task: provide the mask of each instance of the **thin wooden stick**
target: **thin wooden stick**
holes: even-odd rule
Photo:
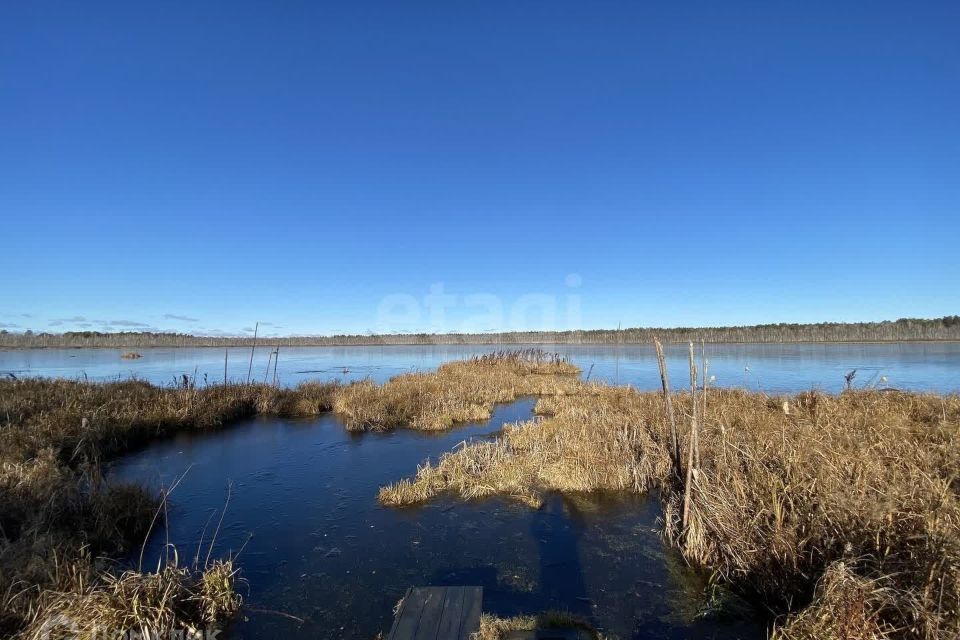
[[[225,348],[224,371],[224,385],[226,386],[228,382],[228,355],[229,349]]]
[[[257,322],[255,326],[255,330],[253,339],[253,343],[251,348],[250,359],[248,369],[247,384],[249,384],[252,372],[252,366],[254,354],[255,349],[256,345],[259,322]]]
[[[267,382],[267,380],[269,375],[273,357],[274,352],[270,351],[268,357],[268,362],[266,366],[264,378],[263,382],[264,386]]]
[[[279,355],[279,345],[277,345],[274,354],[275,355],[274,362],[273,386],[277,386],[277,370]]]
[[[702,374],[701,397],[701,408],[699,416],[699,427],[705,428],[707,401],[707,390],[709,382],[708,375],[708,361],[705,355],[705,344],[703,339],[701,339],[701,368]],[[696,457],[696,461],[695,465],[698,470],[701,466],[699,443],[699,430],[698,428],[697,438]]]
[[[681,453],[671,397],[669,385],[669,377],[663,349],[662,345],[659,340],[655,338],[654,343],[658,361],[660,373],[666,414],[669,422],[674,472],[678,480],[682,477],[681,460]]]
[[[699,457],[694,452],[698,448],[697,439],[697,407],[698,403],[696,395],[697,371],[694,355],[694,350],[692,340],[689,344],[689,360],[692,401],[690,442],[686,475],[682,516],[682,529],[685,535],[689,521],[689,510],[695,460]]]
[[[619,366],[620,344],[620,338],[621,324],[619,321],[616,334],[615,351],[615,384],[619,386]]]

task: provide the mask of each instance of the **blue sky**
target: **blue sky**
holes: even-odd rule
[[[80,328],[241,332],[260,319],[269,334],[436,330],[695,325],[881,319],[958,313],[960,268],[960,5],[954,2],[609,2],[388,2],[384,3],[234,2],[7,2],[0,7],[0,225],[3,241],[0,328],[59,331]],[[443,296],[442,312],[434,315],[430,289]]]

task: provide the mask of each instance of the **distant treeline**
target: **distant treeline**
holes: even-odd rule
[[[587,344],[648,343],[656,336],[662,340],[678,342],[692,341],[748,343],[798,342],[951,341],[960,341],[960,316],[954,315],[936,319],[901,319],[894,321],[855,323],[773,324],[733,327],[681,328],[631,328],[619,330],[593,330],[457,334],[395,334],[373,335],[295,336],[259,338],[258,343],[283,346],[416,345],[467,344]],[[131,348],[136,347],[205,347],[251,346],[253,337],[199,336],[175,333],[133,332],[106,333],[93,331],[55,333],[14,333],[0,330],[0,347],[12,348],[79,347]]]

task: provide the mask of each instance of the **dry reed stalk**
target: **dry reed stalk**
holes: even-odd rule
[[[697,370],[694,355],[693,343],[689,342],[689,364],[691,391],[691,407],[689,448],[684,493],[682,515],[682,530],[685,536],[688,531],[690,504],[694,474],[694,468],[699,455],[697,415],[698,411],[697,394]]]
[[[682,477],[681,458],[681,453],[670,391],[669,378],[663,347],[659,339],[654,338],[654,343],[659,367],[665,412],[670,426],[671,454],[673,463],[674,473],[678,481]]]
[[[256,344],[259,325],[258,321],[255,326],[255,330],[252,343],[250,356],[248,368],[248,375],[246,381],[247,384],[249,384],[252,373],[252,366]]]

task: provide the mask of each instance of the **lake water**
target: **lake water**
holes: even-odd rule
[[[814,388],[834,392],[843,389],[843,374],[857,368],[856,385],[945,392],[960,391],[960,343],[906,343],[886,344],[860,343],[852,344],[715,344],[706,346],[710,375],[716,376],[715,385],[742,386],[774,393],[796,392]],[[138,377],[163,385],[184,374],[217,383],[224,378],[224,350],[205,348],[157,348],[141,350],[142,359],[121,360],[123,350],[99,349],[0,350],[0,375],[82,377],[98,380]],[[280,384],[291,385],[307,379],[335,379],[347,381],[369,377],[379,382],[408,371],[433,369],[443,362],[498,350],[498,346],[445,346],[281,347],[276,370]],[[542,348],[562,353],[582,368],[585,376],[652,390],[659,386],[658,368],[651,345],[549,345]],[[266,370],[271,347],[257,347],[251,369],[249,348],[227,349],[229,379],[245,380],[250,369],[252,380],[273,380],[273,368]],[[667,356],[675,387],[683,385],[687,369],[685,345],[668,345]]]
[[[215,558],[243,549],[238,560],[248,584],[242,588],[247,609],[227,634],[234,638],[373,638],[376,632],[389,630],[394,605],[410,585],[483,585],[485,611],[506,615],[557,609],[578,613],[619,638],[669,639],[692,638],[764,638],[765,626],[755,615],[703,615],[709,605],[704,582],[656,534],[660,506],[656,499],[631,496],[551,496],[539,511],[500,498],[467,503],[441,501],[417,508],[382,508],[375,499],[380,486],[413,473],[418,463],[452,449],[464,440],[488,437],[505,423],[531,417],[533,399],[498,407],[491,421],[436,434],[405,430],[350,435],[332,415],[310,420],[254,419],[215,433],[181,436],[155,443],[112,464],[111,476],[159,487],[186,473],[171,498],[168,530],[155,533],[145,550],[146,563],[155,563],[169,538],[182,558],[193,559],[201,539],[209,541],[230,493],[229,504],[213,553]],[[301,617],[301,623],[275,612]]]

